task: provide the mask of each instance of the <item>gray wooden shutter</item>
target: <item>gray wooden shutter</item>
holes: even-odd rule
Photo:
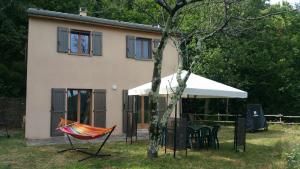
[[[153,39],[153,47],[156,48],[157,48],[160,42],[160,40],[158,39]]]
[[[148,55],[149,55],[148,59],[152,59],[153,48],[152,41],[153,40],[149,40],[149,46]]]
[[[100,32],[93,32],[92,37],[93,50],[92,48],[93,54],[95,56],[102,56],[102,33]]]
[[[128,96],[128,90],[123,90],[123,132],[126,133],[127,129],[127,122],[131,121],[130,120],[129,115],[130,117],[132,113],[133,115],[133,96]]]
[[[150,58],[149,56],[149,59],[152,59],[152,54],[154,49],[158,49],[157,48],[160,42],[160,39],[154,39],[152,40],[153,44],[153,48],[151,44],[151,50],[149,54]]]
[[[126,36],[126,57],[129,58],[135,58],[135,37],[133,36]]]
[[[94,91],[94,126],[97,127],[106,127],[106,90],[104,89],[97,89],[95,90]]]
[[[68,53],[68,43],[69,45],[68,41],[69,41],[68,35],[69,29],[67,28],[62,27],[58,27],[57,30],[57,52],[66,53]]]
[[[60,117],[63,117],[64,119],[65,111],[65,105],[66,89],[59,89],[55,88],[57,89],[52,89],[51,107],[51,129],[50,133],[51,137],[56,136],[61,136],[64,134],[56,130],[57,127],[59,123]]]

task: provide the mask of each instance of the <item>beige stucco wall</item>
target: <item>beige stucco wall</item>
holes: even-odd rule
[[[155,39],[159,38],[159,34],[134,31],[105,27],[84,23],[78,23],[31,17],[29,19],[28,46],[27,77],[26,116],[26,127],[25,136],[30,139],[50,137],[50,116],[51,94],[51,88],[68,88],[91,89],[106,89],[107,109],[107,115],[106,122],[107,126],[111,126],[115,124],[118,126],[113,134],[118,134],[122,133],[122,90],[131,88],[150,81],[152,75],[153,61],[140,61],[126,58],[126,35],[131,35]],[[56,52],[57,38],[57,27],[59,26],[82,30],[95,31],[99,31],[103,33],[103,56],[93,56],[95,57],[70,55]],[[162,74],[167,75],[175,72],[177,65],[177,52],[170,42],[165,49],[164,56]],[[112,85],[117,85],[117,90],[112,90]]]

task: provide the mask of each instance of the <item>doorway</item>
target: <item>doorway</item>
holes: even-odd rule
[[[149,97],[147,96],[136,96],[136,103],[137,119],[137,128],[140,129],[148,129],[149,127],[149,120],[150,116],[149,105]]]
[[[67,94],[67,119],[73,121],[79,122],[79,123],[91,125],[92,121],[92,106],[92,90],[82,89],[68,89]]]

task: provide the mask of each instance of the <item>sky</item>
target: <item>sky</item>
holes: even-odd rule
[[[300,3],[300,0],[283,0],[288,2],[291,4]],[[282,1],[282,0],[270,0],[271,5],[272,4],[275,4]]]

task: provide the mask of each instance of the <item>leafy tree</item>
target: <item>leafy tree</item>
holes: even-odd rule
[[[1,50],[0,59],[0,96],[17,96],[25,94],[25,72],[26,68],[24,62],[25,64],[25,46],[26,36],[27,30],[25,25],[26,23],[26,17],[23,13],[22,3],[11,1],[5,0],[0,2],[0,40],[0,52]]]
[[[210,44],[208,42],[210,39],[217,40],[217,34],[221,35],[225,33],[225,34],[238,37],[246,30],[251,28],[251,22],[255,20],[264,18],[286,12],[287,10],[277,12],[269,9],[265,3],[260,1],[245,1],[241,2],[237,1],[218,1],[176,0],[178,1],[157,0],[156,2],[167,12],[168,16],[166,22],[163,26],[161,40],[158,48],[154,50],[153,54],[154,58],[154,66],[152,80],[152,89],[149,95],[150,97],[150,115],[151,117],[149,130],[150,134],[150,138],[148,150],[148,157],[156,157],[162,133],[162,129],[166,127],[167,121],[173,110],[177,102],[180,98],[186,86],[186,82],[193,69],[199,65],[203,55],[207,52],[212,52],[212,45],[217,45],[222,46],[222,43],[214,42]],[[161,119],[159,116],[158,107],[159,90],[161,79],[161,72],[164,47],[170,38],[174,43],[178,51],[178,69],[176,78],[177,78],[178,85],[171,95],[170,103],[168,103],[167,109],[163,114]],[[219,54],[223,51],[214,50],[212,59],[224,60]],[[182,78],[182,71],[184,67],[188,71]],[[264,69],[265,60],[261,59],[261,68]],[[247,65],[249,60],[245,60],[244,64]],[[251,50],[253,55],[255,50]]]
[[[201,60],[201,63],[196,66],[194,71],[205,75],[210,78],[248,91],[249,95],[246,103],[261,103],[267,114],[278,113],[294,114],[299,106],[299,81],[296,77],[299,71],[299,32],[295,30],[299,25],[299,12],[294,11],[290,13],[285,13],[272,17],[250,22],[248,26],[250,29],[240,34],[238,38],[233,36],[219,36],[207,43],[208,49]],[[283,6],[273,6],[263,10],[260,12],[267,12],[275,10],[292,10],[290,6],[287,5]],[[234,103],[232,106],[236,112],[237,107],[241,107]],[[244,113],[245,109],[241,109],[238,111]]]

